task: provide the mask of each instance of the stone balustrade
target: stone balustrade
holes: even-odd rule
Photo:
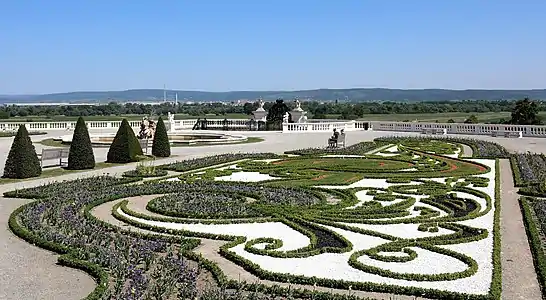
[[[437,130],[450,134],[482,135],[499,136],[534,137],[546,137],[546,126],[526,125],[482,124],[444,123],[402,122],[380,121],[331,121],[311,120],[306,123],[283,123],[281,131],[285,133],[296,132],[328,132],[334,129],[347,131],[366,130],[401,132],[414,132],[419,133]],[[29,131],[35,131],[70,130],[75,128],[76,121],[67,121],[65,122],[0,122],[0,131],[16,131],[20,124],[24,124]],[[215,130],[227,129],[232,130],[249,130],[249,119],[228,119],[226,123],[225,119],[207,119],[208,129]],[[115,131],[120,125],[122,121],[87,121],[87,125],[90,130],[99,131]],[[174,120],[170,122],[166,121],[167,128],[172,131],[191,130],[196,123],[196,118],[186,120]],[[129,122],[130,126],[138,132],[141,122],[137,120]]]
[[[447,134],[486,135],[494,136],[512,132],[517,134],[517,136],[528,137],[546,137],[546,126],[536,125],[519,125],[497,124],[475,124],[453,123],[432,123],[410,122],[397,122],[373,121],[369,123],[373,130],[378,131],[414,132],[421,132],[425,129],[445,129]]]
[[[283,123],[283,132],[307,132],[314,131],[312,132],[323,131],[332,131],[335,129],[339,130],[343,129],[346,131],[364,130],[364,129],[356,126],[357,121],[345,121],[343,122],[337,121],[333,122],[318,122],[296,123]]]

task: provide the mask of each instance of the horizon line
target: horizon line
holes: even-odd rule
[[[349,87],[347,88],[323,88],[301,89],[286,90],[282,89],[277,90],[273,89],[269,90],[232,90],[218,91],[174,89],[156,88],[138,88],[118,90],[82,90],[59,92],[37,93],[27,94],[23,93],[11,94],[0,94],[0,96],[36,96],[60,94],[81,93],[90,93],[113,92],[123,92],[145,90],[150,90],[178,92],[189,92],[212,93],[223,93],[246,92],[299,92],[323,90],[369,90],[373,89],[378,90],[392,90],[415,91],[435,90],[452,91],[525,91],[546,90],[546,88],[514,88],[510,89],[504,88],[467,88],[463,89],[441,88],[402,88],[380,87]]]

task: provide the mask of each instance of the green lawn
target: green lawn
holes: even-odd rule
[[[406,169],[412,167],[413,165],[405,161],[401,161],[381,159],[355,159],[349,158],[345,159],[333,158],[300,158],[298,159],[290,159],[273,162],[270,166],[286,168],[295,170],[314,169],[328,171],[337,171],[341,170],[349,172],[366,172],[377,169],[393,171],[397,170]]]

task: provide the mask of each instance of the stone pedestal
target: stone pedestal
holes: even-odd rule
[[[297,123],[305,123],[307,122],[306,111],[305,111],[299,107],[297,107],[290,112],[292,118],[292,122]]]
[[[256,111],[252,112],[253,116],[253,119],[257,122],[261,121],[266,122],[266,119],[268,112],[266,111],[262,108],[258,108]]]

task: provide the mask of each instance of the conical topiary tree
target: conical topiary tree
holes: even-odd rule
[[[169,139],[165,125],[161,117],[158,118],[156,129],[153,140],[152,151],[152,155],[158,157],[169,157],[171,154]]]
[[[3,177],[6,178],[20,179],[40,176],[42,172],[39,160],[25,125],[20,125],[13,142],[5,164]]]
[[[123,119],[114,139],[109,149],[107,156],[107,162],[112,163],[125,163],[137,161],[139,155],[143,155],[142,149],[138,140],[135,135],[133,130],[126,119]]]
[[[76,125],[72,139],[69,152],[68,163],[67,169],[74,170],[93,169],[95,166],[95,159],[91,142],[87,128],[83,117],[79,117],[77,121]]]

